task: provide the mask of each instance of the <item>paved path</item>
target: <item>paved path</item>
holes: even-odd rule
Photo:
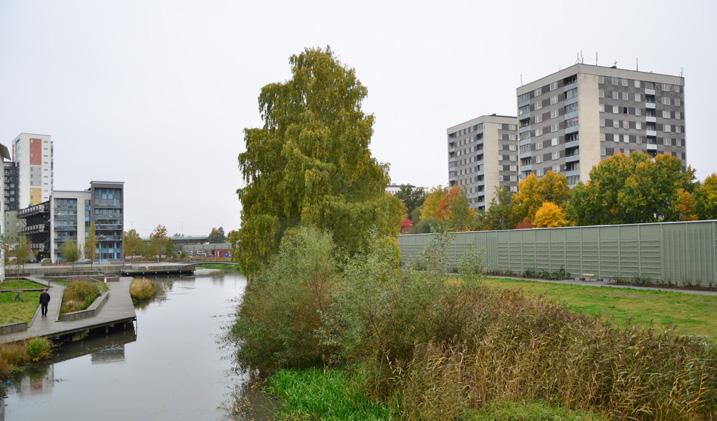
[[[116,282],[108,282],[109,292],[109,297],[96,316],[74,321],[58,321],[64,287],[51,281],[49,291],[51,298],[48,308],[48,314],[46,318],[42,318],[38,312],[26,331],[0,336],[0,343],[12,342],[40,336],[53,336],[109,325],[115,322],[131,320],[135,318],[135,310],[129,292],[129,286],[132,278],[122,278]],[[37,278],[29,278],[35,281],[47,285],[48,281]]]
[[[609,284],[599,281],[562,280],[549,280],[543,279],[521,278],[506,276],[489,276],[487,277],[496,279],[505,278],[529,282],[535,282],[561,284],[601,287],[617,288],[642,290],[659,291],[690,294],[694,295],[713,296],[717,296],[717,291],[707,290],[681,289],[671,288],[653,287],[629,285]]]

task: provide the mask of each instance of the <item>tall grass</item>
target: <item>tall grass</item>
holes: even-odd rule
[[[136,278],[131,281],[129,292],[132,299],[136,302],[146,301],[151,299],[155,297],[158,291],[157,286],[150,280],[146,278]]]
[[[267,374],[284,367],[357,366],[363,391],[378,402],[397,402],[399,416],[409,419],[460,419],[467,413],[505,401],[542,401],[550,406],[595,412],[616,419],[705,419],[713,417],[717,402],[717,355],[714,348],[700,340],[651,329],[614,327],[598,318],[572,313],[567,307],[543,299],[524,296],[520,291],[484,288],[478,275],[462,280],[446,277],[442,243],[437,243],[426,272],[399,271],[392,257],[392,250],[383,242],[377,242],[370,252],[338,268],[332,263],[330,239],[315,231],[303,229],[283,241],[279,253],[256,280],[250,282],[233,331],[241,347],[237,355],[245,366]]]
[[[72,280],[67,285],[64,290],[61,308],[61,313],[66,313],[84,310],[90,306],[96,298],[100,296],[102,292],[102,288],[98,282],[87,280]]]
[[[15,372],[32,363],[38,362],[50,356],[51,348],[51,344],[49,340],[45,338],[33,338],[23,342],[17,342],[0,345],[0,379],[4,379],[12,376]]]

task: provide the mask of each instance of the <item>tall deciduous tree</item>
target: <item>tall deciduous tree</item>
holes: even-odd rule
[[[567,221],[564,212],[560,206],[552,202],[544,202],[535,214],[533,224],[536,227],[561,227],[567,225]]]
[[[696,195],[696,209],[700,219],[717,219],[717,174],[712,174],[707,177],[697,190]]]
[[[394,195],[402,201],[406,208],[408,217],[410,219],[415,223],[416,215],[416,209],[419,209],[425,200],[426,194],[425,189],[406,184],[400,185],[399,191]]]
[[[97,256],[97,244],[96,227],[95,223],[91,223],[88,230],[85,241],[84,246],[84,252],[85,258],[90,260],[92,266]]]
[[[64,261],[72,264],[73,268],[75,263],[80,257],[80,250],[78,245],[76,241],[72,240],[66,240],[60,248],[60,253]]]
[[[212,229],[208,237],[208,241],[211,243],[224,243],[226,240],[225,234],[222,226],[217,228],[212,228]]]
[[[426,196],[421,207],[420,215],[420,219],[425,221],[433,218],[437,218],[437,213],[440,207],[440,204],[443,197],[446,194],[447,190],[441,186],[438,186],[431,189]]]
[[[142,244],[143,242],[140,236],[135,229],[131,229],[123,234],[123,251],[125,257],[133,256],[137,256],[142,254]]]
[[[228,233],[227,237],[227,241],[231,247],[231,257],[232,261],[238,261],[238,252],[240,244],[240,234],[239,230],[233,230]]]
[[[167,230],[165,226],[160,224],[153,231],[150,235],[149,243],[147,248],[149,256],[157,256],[158,259],[163,254],[171,254],[167,252],[170,250],[171,242],[168,236]]]
[[[532,220],[538,210],[544,202],[552,202],[559,206],[564,206],[570,196],[570,191],[568,186],[566,177],[562,174],[549,171],[542,177],[538,178],[534,173],[529,175],[519,183],[518,192],[513,198],[514,218],[515,221],[522,221],[526,219]]]
[[[26,263],[32,260],[34,256],[31,245],[27,237],[23,235],[20,235],[15,250],[16,263],[18,267],[20,273],[24,272],[24,268]]]
[[[396,236],[405,210],[399,199],[385,193],[388,182],[387,165],[382,165],[372,157],[369,147],[374,118],[364,113],[361,104],[368,92],[356,77],[355,71],[341,64],[328,49],[308,49],[290,58],[292,77],[287,82],[264,85],[259,96],[259,106],[263,121],[262,128],[245,129],[246,151],[239,155],[239,164],[246,186],[238,190],[242,206],[239,259],[245,272],[251,274],[276,250],[280,239],[288,228],[302,224],[313,225],[329,232],[340,250],[348,256],[367,249],[371,233]]]
[[[517,224],[513,212],[513,205],[512,201],[513,195],[507,187],[501,187],[496,192],[496,196],[492,199],[489,207],[485,213],[483,219],[482,229],[493,230],[513,229]]]
[[[572,195],[567,211],[570,221],[580,225],[614,224],[621,223],[640,223],[678,220],[680,215],[676,207],[679,189],[691,193],[694,189],[694,171],[690,168],[684,169],[678,159],[669,155],[661,154],[655,158],[643,153],[633,153],[628,156],[618,154],[602,161],[591,170],[589,182],[573,189]]]

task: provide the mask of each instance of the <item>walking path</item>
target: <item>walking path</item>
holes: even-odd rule
[[[108,282],[109,292],[108,299],[95,316],[84,319],[71,321],[58,321],[64,288],[63,286],[53,282],[49,282],[49,293],[51,297],[46,318],[41,317],[38,310],[27,330],[0,336],[0,343],[7,343],[35,337],[57,336],[99,327],[112,325],[116,323],[132,321],[136,317],[133,303],[129,294],[129,286],[132,278],[121,278],[116,282]],[[35,282],[48,285],[48,281],[34,277],[29,277]]]
[[[604,287],[642,290],[659,291],[690,294],[694,295],[713,296],[717,296],[717,291],[709,290],[681,289],[674,288],[654,287],[630,285],[608,284],[601,281],[560,280],[553,280],[525,278],[506,276],[488,276],[489,278],[498,279],[512,279],[529,282],[535,282],[559,284],[564,284],[584,286]]]

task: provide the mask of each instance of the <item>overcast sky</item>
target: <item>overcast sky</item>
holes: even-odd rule
[[[165,224],[171,233],[206,234],[212,226],[223,226],[226,231],[239,226],[240,208],[235,192],[241,181],[236,158],[243,149],[243,128],[261,125],[256,98],[263,85],[289,78],[288,57],[306,47],[330,45],[344,63],[354,68],[370,94],[363,108],[377,116],[371,150],[380,161],[391,163],[392,182],[429,186],[447,183],[446,128],[484,113],[516,114],[515,90],[522,76],[525,83],[575,63],[577,52],[582,51],[586,63],[594,63],[597,50],[600,64],[634,69],[638,57],[640,70],[679,75],[682,70],[686,78],[687,159],[701,178],[717,170],[717,138],[714,127],[717,92],[716,1],[661,1],[389,2],[327,2],[153,1],[57,1],[0,0],[0,142],[7,144],[20,132],[51,134],[55,145],[55,189],[85,189],[90,179],[126,181],[126,226],[147,234],[157,223]]]

